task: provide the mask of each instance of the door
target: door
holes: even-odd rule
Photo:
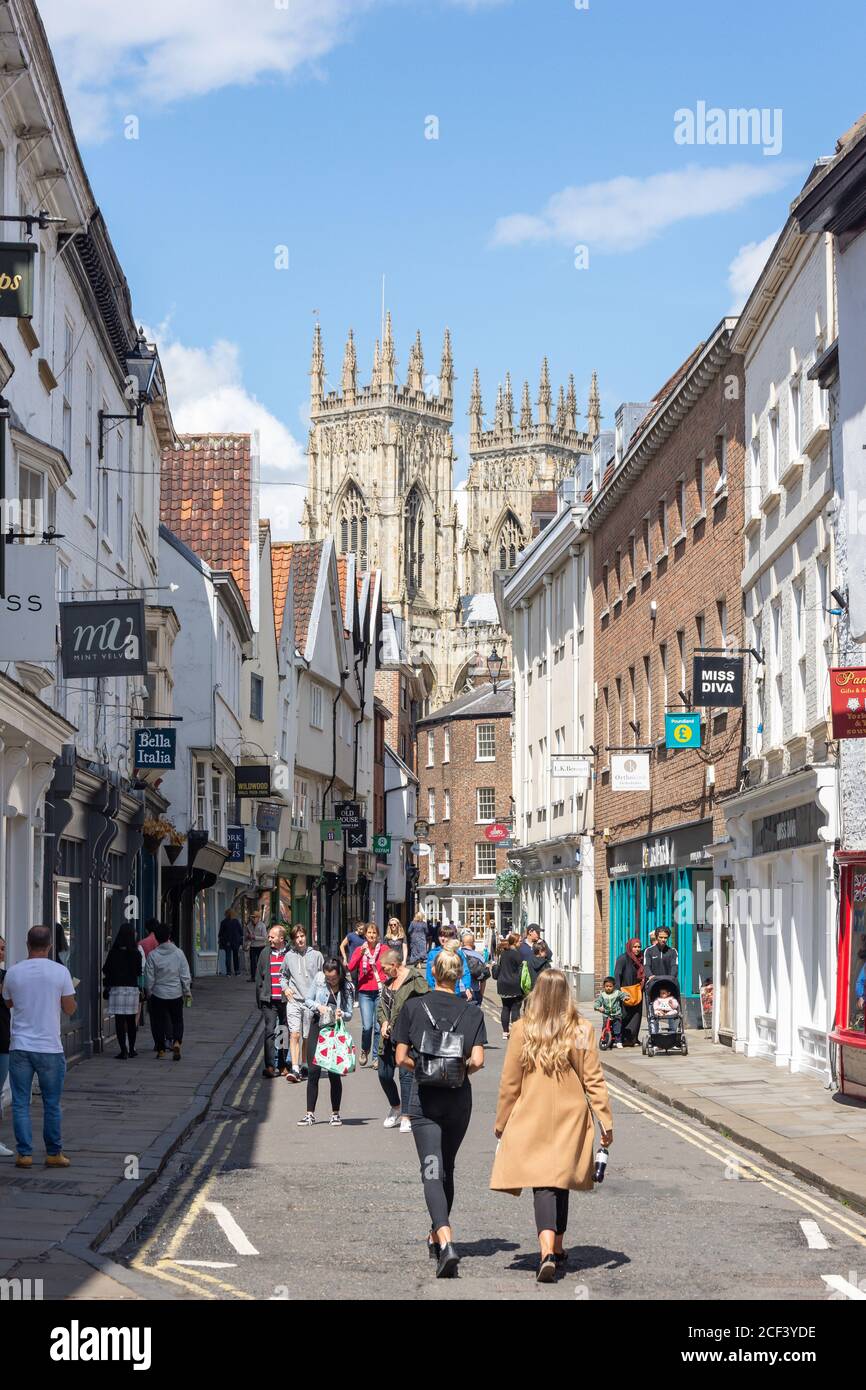
[[[734,926],[731,920],[731,893],[733,882],[732,878],[726,877],[720,880],[719,891],[721,914],[719,933],[719,959],[714,985],[719,991],[719,1028],[720,1040],[730,1044],[733,1037],[733,967],[735,947],[734,936]]]

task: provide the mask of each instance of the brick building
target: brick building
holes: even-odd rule
[[[606,974],[632,934],[645,941],[654,926],[670,925],[679,955],[681,988],[690,1016],[696,1018],[699,984],[712,973],[711,926],[706,904],[714,880],[710,846],[724,835],[723,799],[738,789],[743,737],[743,709],[701,710],[701,747],[665,749],[665,713],[691,709],[692,657],[701,648],[738,650],[742,635],[742,570],[744,499],[744,401],[742,359],[731,354],[730,339],[736,320],[724,319],[666,383],[634,429],[617,431],[616,451],[589,503],[585,525],[592,534],[593,556],[596,780],[595,813],[596,976]],[[650,791],[612,790],[610,752],[629,748],[649,750]]]
[[[435,713],[417,722],[417,770],[420,783],[418,817],[429,825],[429,854],[421,857],[418,887],[419,902],[428,919],[465,924],[482,931],[510,923],[511,901],[499,902],[495,887],[496,874],[507,866],[506,851],[484,836],[488,826],[512,821],[511,681],[503,681],[495,691],[489,682],[439,708]]]

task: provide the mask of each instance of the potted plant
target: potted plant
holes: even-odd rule
[[[173,865],[179,856],[186,838],[184,834],[169,824],[168,838],[168,842],[165,846],[165,852],[168,859],[169,863]]]

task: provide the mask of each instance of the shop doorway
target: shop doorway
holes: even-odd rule
[[[719,890],[721,917],[719,935],[719,958],[714,985],[719,994],[718,1029],[719,1042],[731,1047],[733,1042],[733,968],[735,948],[735,926],[731,919],[731,895],[733,880],[729,877],[720,879]]]

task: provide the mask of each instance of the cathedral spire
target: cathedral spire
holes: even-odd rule
[[[424,361],[420,330],[418,330],[414,344],[410,350],[407,385],[417,391],[424,391]]]
[[[357,361],[352,329],[350,327],[345,348],[342,372],[342,386],[344,397],[347,403],[353,403],[356,391]]]
[[[494,432],[497,437],[501,437],[503,430],[504,416],[503,393],[502,383],[498,384],[494,418]]]
[[[565,420],[566,412],[564,387],[560,385],[557,404],[557,408],[555,420],[555,429],[560,433],[564,431],[565,427]]]
[[[389,309],[386,315],[384,334],[382,348],[380,375],[382,385],[395,385],[396,363],[396,357],[392,333],[391,313]]]
[[[470,423],[470,439],[471,443],[479,438],[483,429],[483,408],[478,367],[475,367],[473,375],[469,409]]]
[[[375,342],[372,374],[371,381],[371,387],[374,392],[378,391],[380,384],[381,365],[380,354],[380,345],[378,337]]]
[[[566,400],[565,423],[565,430],[572,432],[576,432],[577,428],[577,406],[575,384],[573,374],[570,374]]]
[[[590,441],[594,440],[600,432],[600,398],[598,388],[597,372],[593,370],[588,404],[587,421],[587,428]]]
[[[453,397],[453,362],[450,335],[450,330],[446,327],[444,335],[440,370],[439,387],[439,396],[442,401],[451,401]]]
[[[503,425],[506,433],[510,438],[513,433],[513,420],[514,408],[512,386],[510,373],[506,371],[504,399],[504,406]]]
[[[525,380],[523,386],[520,416],[520,430],[531,430],[533,425],[530,392],[528,380]]]
[[[310,374],[311,378],[311,405],[315,408],[321,406],[323,400],[325,368],[320,326],[318,322],[315,324]]]
[[[545,356],[542,364],[538,402],[538,424],[543,425],[549,425],[552,400],[547,357]]]

